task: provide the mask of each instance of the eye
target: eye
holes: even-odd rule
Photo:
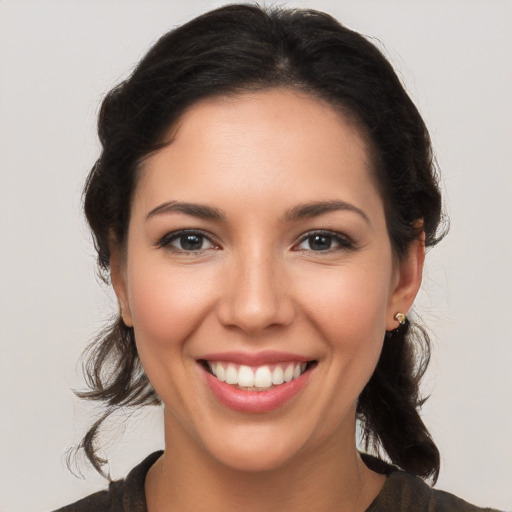
[[[158,245],[161,247],[167,248],[176,252],[200,252],[205,250],[218,248],[207,235],[199,231],[189,230],[181,230],[181,231],[170,233],[166,235],[159,241]]]
[[[302,250],[318,252],[323,252],[344,249],[349,249],[354,248],[354,243],[347,237],[339,233],[328,231],[315,231],[303,235],[300,242],[296,247],[297,250]]]

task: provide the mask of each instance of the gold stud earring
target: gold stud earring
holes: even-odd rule
[[[406,321],[406,316],[404,313],[398,312],[394,317],[394,318],[400,325],[404,325]]]

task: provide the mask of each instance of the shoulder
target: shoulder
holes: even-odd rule
[[[113,504],[113,498],[116,494],[120,494],[115,490],[114,486],[120,487],[119,485],[123,486],[124,481],[112,482],[109,487],[109,490],[102,491],[95,493],[76,502],[58,509],[53,512],[87,512],[91,511],[102,512],[108,512],[116,510]]]
[[[159,451],[151,454],[138,465],[130,471],[126,479],[112,482],[110,484],[108,490],[97,492],[74,503],[60,508],[53,512],[123,512],[126,510],[133,512],[147,512],[144,489],[145,479],[150,468],[163,452]]]
[[[401,471],[395,471],[388,476],[382,491],[367,511],[368,512],[461,512],[499,512],[489,508],[481,508],[471,504],[447,492],[431,488],[421,479]]]

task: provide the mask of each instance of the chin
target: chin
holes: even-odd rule
[[[249,428],[238,429],[221,439],[210,439],[210,442],[206,441],[205,447],[209,452],[210,456],[226,467],[236,471],[253,473],[274,471],[282,468],[296,460],[303,451],[303,443],[291,436],[288,428],[283,434],[265,426]]]
[[[238,448],[235,452],[232,450],[223,450],[214,455],[220,463],[232,470],[239,472],[254,473],[271,472],[282,468],[288,465],[296,454],[284,453],[272,447],[271,449],[257,452],[251,449],[242,449]]]

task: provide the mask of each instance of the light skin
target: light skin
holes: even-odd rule
[[[369,470],[361,461],[355,445],[355,414],[357,399],[377,364],[386,330],[397,329],[396,313],[409,311],[420,284],[424,253],[422,240],[414,242],[401,262],[394,257],[387,232],[382,199],[372,177],[367,148],[358,128],[323,101],[286,89],[274,89],[200,101],[189,109],[170,132],[173,142],[145,160],[135,192],[125,252],[112,244],[112,278],[125,324],[134,327],[138,352],[149,379],[165,405],[165,453],[151,469],[145,482],[149,512],[186,511],[364,511],[382,488],[384,477]],[[283,406],[259,414],[232,410],[216,398],[205,383],[205,367],[198,362],[205,353],[232,351],[256,354],[269,349],[301,355],[315,362],[305,386]]]

